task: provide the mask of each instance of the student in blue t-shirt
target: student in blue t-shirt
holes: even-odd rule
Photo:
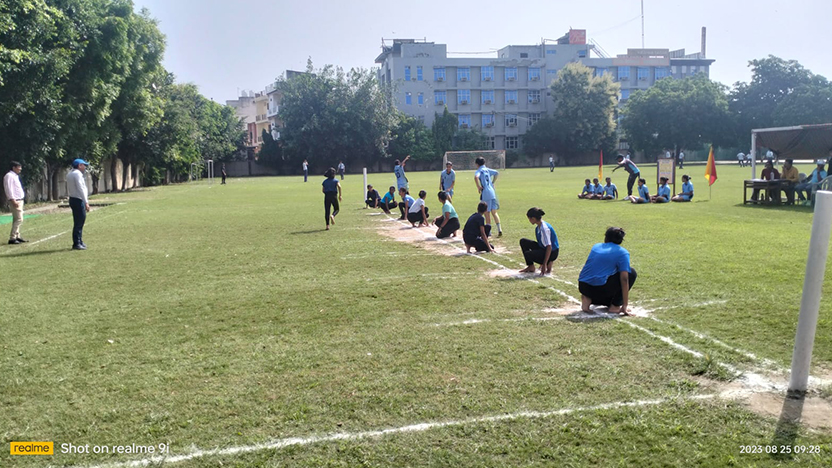
[[[408,182],[405,173],[405,164],[409,159],[411,155],[407,155],[404,160],[400,162],[398,159],[394,161],[394,167],[393,171],[396,178],[397,186],[400,190],[402,188],[409,189]]]
[[[592,188],[593,190],[593,194],[591,198],[599,200],[603,199],[604,189],[602,185],[600,185],[598,178],[593,178],[593,183]]]
[[[682,192],[673,197],[671,200],[675,202],[688,202],[692,200],[694,194],[694,190],[692,182],[690,182],[690,177],[687,175],[682,175]]]
[[[456,237],[456,231],[460,229],[460,224],[458,215],[450,201],[449,193],[441,190],[438,194],[439,201],[443,204],[442,209],[442,215],[434,220],[434,224],[437,228],[436,237],[440,239],[450,237]]]
[[[401,212],[401,217],[398,219],[402,220],[406,219],[406,215],[408,212],[411,206],[415,203],[415,199],[409,195],[406,188],[403,187],[399,189],[399,194],[402,200],[398,205]]]
[[[390,186],[388,191],[381,200],[379,207],[387,214],[390,214],[390,211],[398,206],[395,200],[395,196],[396,190],[394,186]]]
[[[605,200],[615,200],[618,196],[617,186],[611,183],[611,178],[607,176],[606,181],[606,185],[603,186],[604,192],[602,199]]]
[[[486,224],[491,225],[491,216],[493,216],[498,232],[498,237],[502,236],[502,232],[500,220],[498,213],[499,207],[498,199],[494,188],[494,184],[499,175],[498,171],[485,167],[485,158],[479,157],[475,161],[478,167],[474,177],[476,185],[480,194],[480,200],[488,205],[489,211],[485,213]]]
[[[452,170],[453,163],[449,161],[446,164],[446,169],[441,172],[440,177],[440,190],[448,193],[449,198],[452,199],[454,193],[455,179],[455,171]]]
[[[630,253],[620,245],[623,241],[626,232],[621,227],[611,227],[606,230],[604,243],[598,243],[593,246],[585,264],[579,275],[579,290],[581,294],[582,308],[583,312],[592,312],[591,305],[608,306],[610,312],[628,314],[629,292],[637,278],[637,274],[630,264]]]
[[[650,199],[651,200],[648,188],[647,188],[645,179],[642,178],[638,180],[638,195],[632,195],[625,198],[625,200],[629,200],[633,203],[637,204],[646,203],[650,203]]]
[[[535,232],[536,240],[532,240],[524,238],[520,240],[520,247],[524,257],[527,267],[519,272],[524,273],[535,273],[535,263],[541,264],[540,275],[550,274],[552,270],[552,264],[558,258],[559,250],[559,245],[557,235],[552,225],[542,219],[545,213],[542,209],[534,207],[527,210],[527,217],[530,223],[536,225]]]
[[[582,188],[581,192],[578,196],[579,199],[591,199],[594,194],[594,189],[589,179],[585,179],[585,184]]]
[[[661,183],[658,189],[657,194],[651,197],[651,203],[666,203],[670,201],[671,197],[671,192],[670,188],[667,183],[669,179],[666,177],[661,177],[660,180]]]
[[[325,208],[326,230],[330,230],[330,224],[335,225],[335,217],[339,212],[339,202],[341,199],[341,189],[340,182],[334,178],[336,173],[335,168],[329,168],[324,175],[326,178],[322,184],[322,191],[325,196],[324,202]],[[334,210],[330,215],[330,209],[334,209]]]

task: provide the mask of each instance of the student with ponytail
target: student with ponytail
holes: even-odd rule
[[[530,223],[536,225],[535,232],[536,240],[524,239],[520,239],[520,247],[528,268],[519,271],[522,273],[531,273],[535,272],[535,263],[541,264],[540,274],[542,276],[552,271],[552,264],[557,259],[559,252],[559,245],[556,233],[552,225],[542,219],[545,213],[542,209],[534,207],[527,210],[527,217]]]

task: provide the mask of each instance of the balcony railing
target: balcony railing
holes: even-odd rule
[[[270,118],[276,116],[279,112],[279,106],[276,106],[272,108],[270,107],[267,112],[267,116]]]

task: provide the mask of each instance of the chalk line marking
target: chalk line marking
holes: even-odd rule
[[[715,399],[724,396],[720,394],[707,394],[684,397],[609,403],[591,406],[567,408],[549,411],[527,411],[489,416],[484,416],[445,421],[426,422],[378,430],[347,433],[336,433],[305,437],[291,437],[258,444],[204,450],[198,449],[185,454],[168,456],[156,456],[148,458],[121,462],[113,462],[95,465],[77,465],[73,468],[114,468],[137,467],[153,465],[173,464],[200,458],[237,455],[269,450],[278,450],[292,446],[306,446],[321,443],[337,441],[348,441],[375,438],[398,434],[420,433],[435,429],[476,424],[510,421],[521,419],[541,419],[586,412],[655,406],[681,401],[699,401]],[[739,393],[735,391],[724,395],[733,397]]]

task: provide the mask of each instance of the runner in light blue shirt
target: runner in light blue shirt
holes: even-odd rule
[[[682,177],[683,184],[682,185],[682,192],[678,194],[670,200],[676,202],[688,202],[692,200],[694,193],[694,188],[689,176],[684,174]]]
[[[617,199],[618,193],[616,185],[611,183],[611,177],[606,177],[606,186],[603,186],[604,191],[603,200],[613,200]]]
[[[666,203],[670,200],[671,196],[671,192],[670,188],[667,183],[669,178],[664,177],[660,177],[661,185],[659,186],[657,194],[651,198],[651,202],[656,203]]]
[[[405,174],[405,163],[409,160],[410,156],[409,154],[403,161],[395,160],[394,165],[394,174],[396,178],[397,186],[398,189],[404,188],[409,190],[408,181]]]
[[[498,231],[498,236],[502,236],[500,219],[498,214],[499,204],[497,196],[494,187],[494,183],[499,175],[498,171],[486,167],[484,158],[478,157],[475,161],[478,167],[474,177],[478,190],[481,195],[480,200],[488,205],[489,210],[485,215],[487,225],[491,225],[491,216],[493,215]]]
[[[440,190],[448,193],[449,197],[452,198],[454,193],[455,179],[455,171],[452,170],[453,163],[449,161],[446,164],[446,170],[443,170],[440,175]]]

